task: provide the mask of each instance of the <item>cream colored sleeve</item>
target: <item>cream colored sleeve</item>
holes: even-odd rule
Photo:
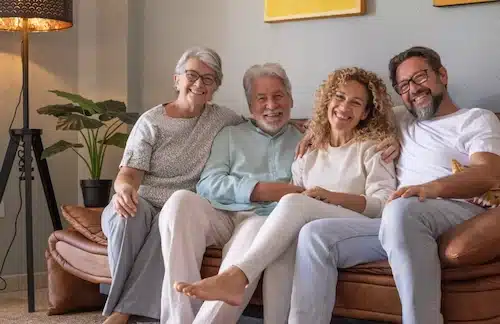
[[[303,174],[305,162],[305,158],[307,154],[297,159],[292,163],[291,171],[292,173],[292,183],[297,186],[304,187],[303,180]]]
[[[383,209],[390,195],[395,191],[397,183],[395,167],[394,162],[386,163],[381,159],[381,152],[376,152],[376,145],[372,145],[365,150],[364,155],[364,165],[366,173],[365,195],[366,201],[366,205],[363,215],[373,218],[381,217]]]

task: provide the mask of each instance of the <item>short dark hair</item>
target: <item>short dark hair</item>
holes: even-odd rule
[[[421,57],[425,59],[434,71],[438,71],[442,66],[441,59],[438,53],[430,48],[419,46],[414,46],[396,55],[390,60],[389,65],[390,78],[393,86],[396,85],[396,71],[400,64],[406,60],[412,57]]]

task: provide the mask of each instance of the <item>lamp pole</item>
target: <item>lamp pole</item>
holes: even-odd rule
[[[33,240],[32,207],[32,135],[29,126],[29,39],[28,34],[29,32],[28,19],[23,17],[23,35],[22,58],[23,80],[23,130],[24,162],[25,198],[26,201],[25,206],[26,249],[27,269],[28,303],[28,312],[35,312],[34,283]]]
[[[41,137],[42,129],[30,129],[29,99],[29,32],[43,32],[70,28],[73,24],[73,5],[72,0],[0,0],[0,30],[22,32],[22,46],[21,50],[22,66],[23,128],[19,129],[9,129],[10,140],[7,149],[0,171],[0,200],[1,202],[6,189],[9,176],[17,154],[19,161],[20,181],[25,181],[25,216],[28,304],[28,312],[35,312],[35,293],[33,251],[33,213],[32,190],[33,160],[35,160],[38,167],[38,171],[50,214],[54,230],[62,229],[62,226],[51,180],[47,162],[41,159],[43,148]]]

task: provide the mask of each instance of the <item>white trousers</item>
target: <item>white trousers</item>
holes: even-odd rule
[[[185,190],[181,190],[174,193],[169,199],[160,212],[159,223],[162,253],[165,265],[165,272],[162,289],[161,314],[160,323],[165,324],[189,324],[194,323],[203,324],[214,323],[227,324],[236,323],[249,301],[258,283],[260,276],[256,276],[249,284],[246,290],[244,302],[241,306],[231,306],[221,301],[210,301],[204,302],[186,296],[173,288],[174,281],[194,282],[200,280],[200,270],[205,248],[211,245],[223,246],[223,260],[220,271],[226,269],[248,250],[255,236],[266,219],[266,217],[256,215],[252,212],[228,212],[215,209],[207,200],[192,192]],[[286,308],[282,304],[284,294],[290,294],[288,287],[292,283],[293,273],[293,264],[284,264],[285,258],[282,263],[278,262],[264,276],[263,292],[264,298],[264,319],[267,324],[275,323],[273,318],[265,309],[275,309]],[[290,278],[285,284],[282,280],[283,277]]]
[[[285,264],[294,266],[297,239],[300,229],[309,222],[317,219],[341,217],[354,218],[367,218],[357,212],[334,205],[328,204],[300,194],[288,194],[283,197],[260,229],[247,252],[234,264],[244,272],[250,282],[254,281],[266,267],[266,277],[268,269],[281,268]],[[286,271],[281,269],[282,277],[282,291],[287,293],[281,296],[283,300],[280,305],[268,309],[266,313],[272,312],[274,323],[278,324],[287,322],[291,297],[293,278],[293,270],[289,269]]]

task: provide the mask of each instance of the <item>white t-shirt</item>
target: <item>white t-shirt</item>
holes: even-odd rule
[[[370,217],[380,217],[386,201],[396,188],[396,176],[394,163],[385,163],[381,158],[381,152],[376,153],[376,143],[370,141],[348,143],[339,147],[330,147],[326,150],[313,150],[306,153],[303,157],[296,160],[292,165],[293,184],[309,189],[318,186],[330,191],[366,196],[366,205],[363,215]]]
[[[425,121],[418,121],[408,112],[404,106],[394,108],[401,133],[401,152],[397,166],[397,175],[399,183],[399,187],[420,184],[435,180],[452,174],[452,158],[464,165],[468,165],[472,154],[480,152],[488,152],[500,155],[500,122],[493,112],[481,108],[461,109],[455,113]]]

